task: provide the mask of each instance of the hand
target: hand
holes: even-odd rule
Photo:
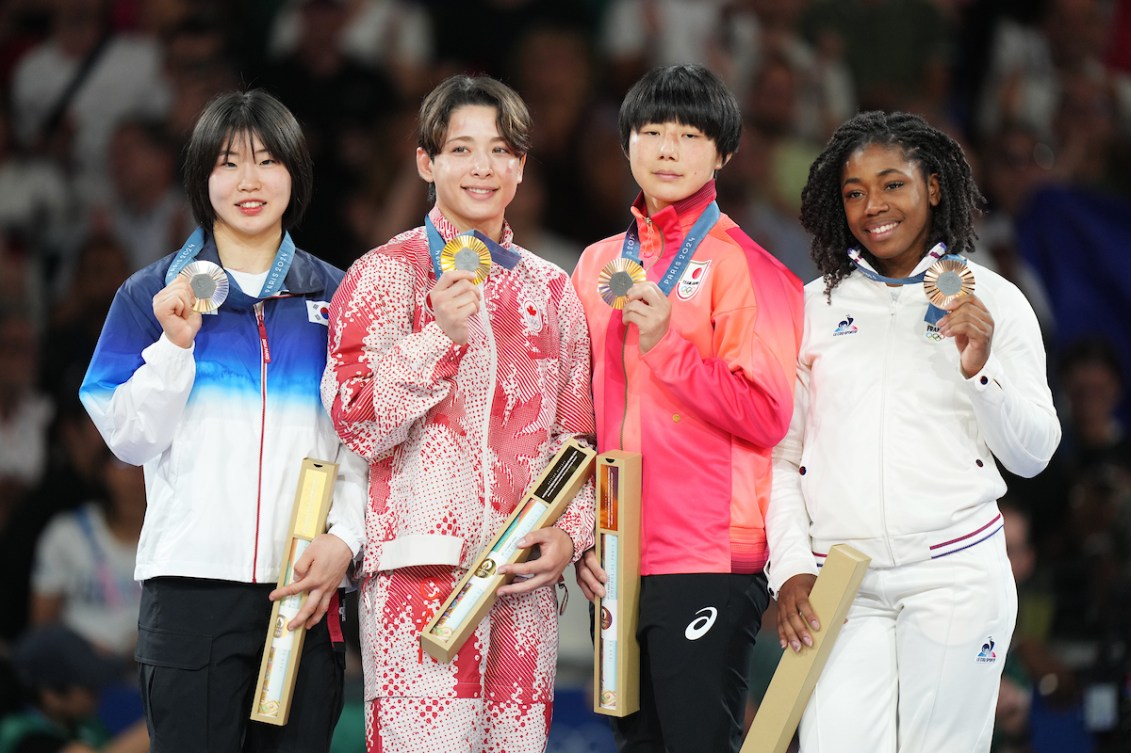
[[[192,309],[196,298],[187,279],[178,275],[172,282],[153,297],[153,312],[168,339],[179,347],[186,349],[191,347],[202,324],[202,315]]]
[[[653,281],[634,284],[627,294],[627,301],[622,311],[622,319],[627,324],[635,324],[639,332],[639,349],[642,354],[646,354],[662,339],[669,329],[671,309],[670,301]]]
[[[474,274],[468,271],[458,270],[448,270],[442,274],[429,293],[432,308],[437,322],[446,335],[457,345],[465,345],[468,338],[468,321],[478,310],[482,294],[479,288],[474,282]]]
[[[573,557],[573,541],[563,530],[555,526],[550,526],[529,532],[518,541],[519,548],[539,547],[538,557],[523,563],[507,564],[500,567],[498,573],[531,576],[527,579],[514,581],[510,584],[500,587],[496,592],[500,596],[530,592],[543,586],[555,584]]]
[[[815,631],[820,629],[820,623],[808,599],[817,576],[807,573],[801,573],[788,579],[778,592],[778,630],[780,647],[784,648],[788,645],[796,652],[800,652],[802,644],[812,647],[813,640],[809,632],[810,628]]]
[[[600,567],[596,553],[594,549],[588,549],[575,564],[575,575],[578,586],[587,600],[592,601],[605,596],[605,590],[604,585],[607,581],[607,573]]]
[[[344,577],[352,558],[352,552],[346,543],[332,534],[321,534],[312,541],[294,565],[295,580],[290,584],[272,591],[269,595],[270,600],[276,601],[289,596],[305,592],[307,597],[300,610],[287,626],[292,631],[301,626],[311,628],[320,621],[327,611],[332,597]]]
[[[965,378],[969,379],[983,369],[990,355],[994,326],[994,321],[990,313],[982,301],[974,295],[961,296],[946,307],[949,313],[939,321],[939,329],[941,334],[947,337],[954,337],[960,356],[960,367]]]

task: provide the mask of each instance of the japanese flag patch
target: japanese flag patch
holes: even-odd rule
[[[688,265],[680,279],[676,289],[677,297],[682,300],[688,300],[696,295],[707,275],[710,260],[698,261],[692,260]]]

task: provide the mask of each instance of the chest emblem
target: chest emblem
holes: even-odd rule
[[[527,302],[521,304],[521,316],[523,324],[523,328],[525,336],[532,336],[541,332],[543,328],[544,319],[542,310],[533,303]]]
[[[676,288],[677,297],[682,300],[689,300],[697,294],[703,282],[706,278],[710,261],[693,261],[689,262]]]
[[[857,326],[854,323],[854,318],[850,315],[846,315],[846,318],[838,323],[833,333],[834,337],[838,336],[855,334],[858,330]]]
[[[325,301],[321,301],[307,300],[306,303],[308,311],[308,320],[313,323],[320,324],[324,326],[328,326],[329,314],[329,303]]]

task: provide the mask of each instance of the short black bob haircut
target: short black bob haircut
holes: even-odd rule
[[[622,149],[627,153],[630,134],[648,123],[675,122],[697,128],[715,142],[717,150],[725,162],[738,150],[742,127],[742,117],[738,102],[719,77],[700,64],[682,64],[654,68],[634,84],[624,98],[619,113],[619,129]]]
[[[274,159],[287,168],[292,182],[290,199],[282,217],[283,229],[288,230],[298,224],[310,202],[313,179],[312,162],[301,127],[293,115],[278,99],[261,89],[221,93],[211,100],[198,118],[185,151],[183,171],[184,184],[196,222],[211,232],[216,216],[209,197],[209,178],[221,153],[231,149],[238,140],[255,135]]]

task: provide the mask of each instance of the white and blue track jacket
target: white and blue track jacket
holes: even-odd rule
[[[205,315],[193,347],[184,350],[166,339],[152,309],[152,298],[164,287],[172,263],[184,264],[184,251],[166,257],[133,274],[117,291],[79,395],[110,449],[125,462],[144,466],[148,506],[138,548],[135,577],[182,576],[267,584],[278,580],[283,546],[287,543],[300,466],[305,457],[340,463],[328,528],[357,554],[363,542],[366,463],[342,446],[320,400],[319,386],[326,360],[328,304],[342,278],[343,272],[294,247],[288,235],[281,246],[274,269],[285,276],[279,292],[256,299],[243,293],[231,278],[229,296],[215,314]],[[198,260],[220,261],[213,242],[199,244]],[[185,248],[202,237],[197,232]]]

